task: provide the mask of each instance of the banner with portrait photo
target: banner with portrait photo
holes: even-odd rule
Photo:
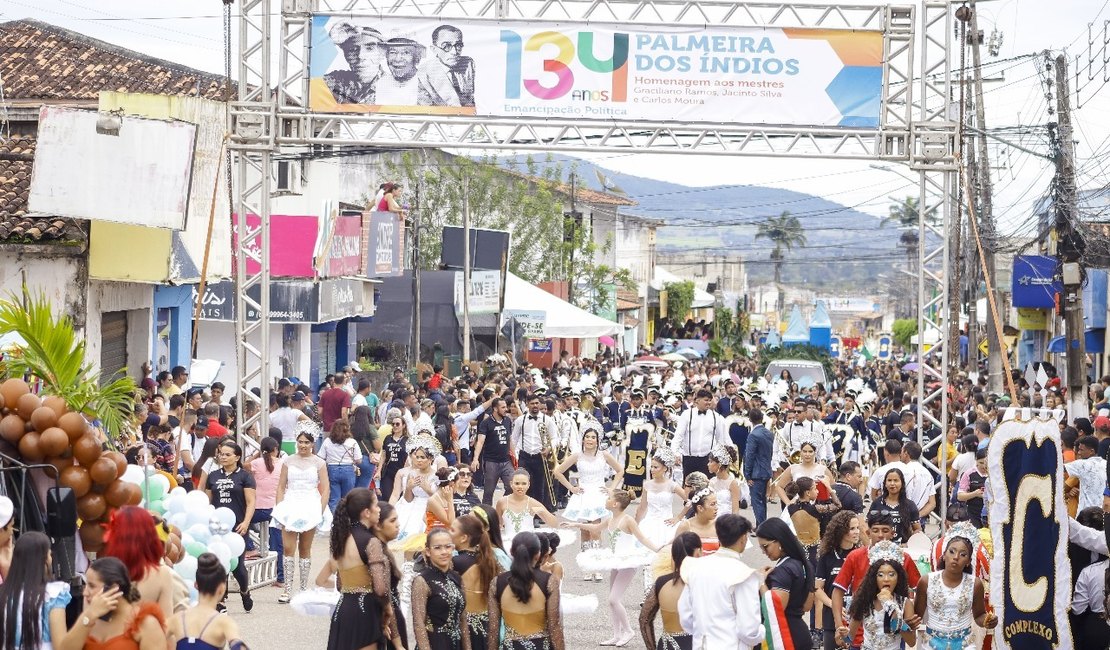
[[[713,27],[693,32],[685,27],[548,23],[501,23],[497,21],[315,15],[312,20],[309,109],[319,112],[335,112],[672,121],[875,128],[879,125],[883,78],[883,33],[876,31]]]
[[[1068,616],[1072,588],[1070,564],[1067,554],[1069,520],[1064,498],[1062,447],[1058,421],[1050,414],[1030,414],[1027,408],[1020,414],[1009,408],[1002,422],[992,434],[988,448],[989,521],[993,550],[990,568],[990,602],[999,621],[994,631],[996,648],[1011,650],[1050,650],[1073,647]]]

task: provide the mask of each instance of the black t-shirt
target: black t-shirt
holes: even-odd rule
[[[388,435],[384,440],[382,446],[382,452],[383,474],[390,476],[403,467],[407,461],[407,454],[406,447],[407,437],[397,438],[392,435]]]
[[[238,467],[229,475],[220,467],[207,476],[206,489],[211,492],[211,503],[215,508],[226,507],[232,510],[236,517],[236,525],[244,521],[246,512],[245,489],[255,489],[256,483],[251,473]]]
[[[884,431],[889,437],[889,433],[898,428],[901,420],[901,416],[899,412],[892,412],[882,419],[882,426]]]
[[[456,518],[470,513],[474,507],[480,503],[480,499],[470,491],[462,496],[457,493],[453,494],[453,506]]]
[[[903,521],[902,513],[898,506],[891,506],[886,503],[881,497],[873,501],[868,512],[880,512],[890,516],[894,523],[894,528],[895,532],[893,541],[900,544],[905,544],[912,532],[913,523],[919,519],[919,513],[915,504],[911,501],[907,501],[906,506],[908,513],[908,521]]]
[[[1110,437],[1107,437],[1099,442],[1097,453],[1098,457],[1102,458],[1106,460],[1110,460]]]
[[[801,617],[805,601],[809,594],[806,588],[806,579],[804,566],[799,560],[787,557],[767,575],[766,582],[768,588],[787,591],[790,595],[784,609],[786,615],[792,617]]]
[[[485,438],[481,451],[482,459],[492,462],[506,462],[510,459],[508,455],[509,447],[509,438],[511,431],[511,421],[507,416],[499,421],[491,415],[479,425],[478,433]]]
[[[842,509],[854,512],[858,514],[862,514],[864,509],[864,504],[862,498],[857,491],[846,484],[837,481],[832,487],[841,503]]]
[[[835,581],[850,550],[834,549],[833,551],[818,558],[815,573],[816,579],[824,581],[823,591],[831,599]],[[822,630],[835,630],[831,608],[824,608]]]

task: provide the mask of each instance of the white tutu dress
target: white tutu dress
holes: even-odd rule
[[[271,516],[281,529],[296,533],[306,532],[319,527],[324,523],[324,513],[328,508],[321,506],[321,495],[319,491],[319,482],[318,469],[314,467],[296,467],[287,462],[285,465],[287,473],[287,482],[282,501],[275,506]]]
[[[599,452],[592,457],[584,454],[580,454],[577,461],[578,475],[578,487],[582,488],[582,493],[571,495],[562,516],[568,521],[587,522],[596,521],[605,517],[608,513],[605,506],[609,494],[604,486],[609,468],[602,454]]]
[[[516,535],[523,532],[549,532],[557,534],[560,539],[560,547],[574,542],[577,537],[575,531],[561,528],[557,529],[546,527],[536,528],[534,524],[534,513],[529,509],[522,513],[518,513],[506,506],[502,516],[502,541],[506,552],[511,554],[511,544]]]
[[[400,543],[413,536],[425,533],[427,529],[426,515],[428,502],[431,495],[426,492],[422,483],[415,485],[412,490],[413,496],[412,501],[406,501],[403,497],[404,491],[407,487],[408,481],[412,479],[412,474],[405,474],[402,479],[401,490],[402,497],[394,504],[398,518],[399,533],[397,538],[392,544]]]
[[[669,545],[674,539],[677,523],[667,525],[666,520],[674,518],[672,505],[673,501],[673,493],[669,490],[664,490],[651,491],[645,488],[642,498],[647,499],[647,513],[639,524],[642,533],[657,546]]]
[[[598,548],[593,548],[580,552],[576,557],[577,564],[584,572],[600,572],[614,570],[637,568],[651,564],[654,557],[654,552],[644,546],[632,534],[617,530],[606,530],[602,538],[602,546]]]

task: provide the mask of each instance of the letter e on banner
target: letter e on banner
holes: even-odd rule
[[[990,571],[990,603],[1000,622],[995,629],[995,647],[1013,650],[1053,650],[1073,647],[1067,613],[1071,597],[1070,564],[1067,557],[1068,521],[1063,496],[1063,467],[1058,423],[1050,416],[1030,417],[1009,409],[990,441],[988,449],[988,486],[989,520],[993,549]]]

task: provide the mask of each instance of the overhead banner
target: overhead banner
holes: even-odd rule
[[[1010,650],[1050,650],[1073,647],[1067,609],[1071,602],[1071,572],[1067,554],[1068,540],[1068,514],[1064,500],[1063,467],[1059,424],[1051,417],[1030,417],[1027,412],[1018,420],[1010,409],[992,436],[988,447],[989,503],[989,524],[994,547],[990,571],[990,602],[999,620],[995,633],[995,647]]]
[[[495,21],[336,16],[313,16],[310,64],[310,110],[322,112],[337,112],[643,120],[877,128],[879,124],[883,73],[883,33],[876,31],[711,27],[700,29],[592,24],[581,27],[558,23],[501,24]]]

